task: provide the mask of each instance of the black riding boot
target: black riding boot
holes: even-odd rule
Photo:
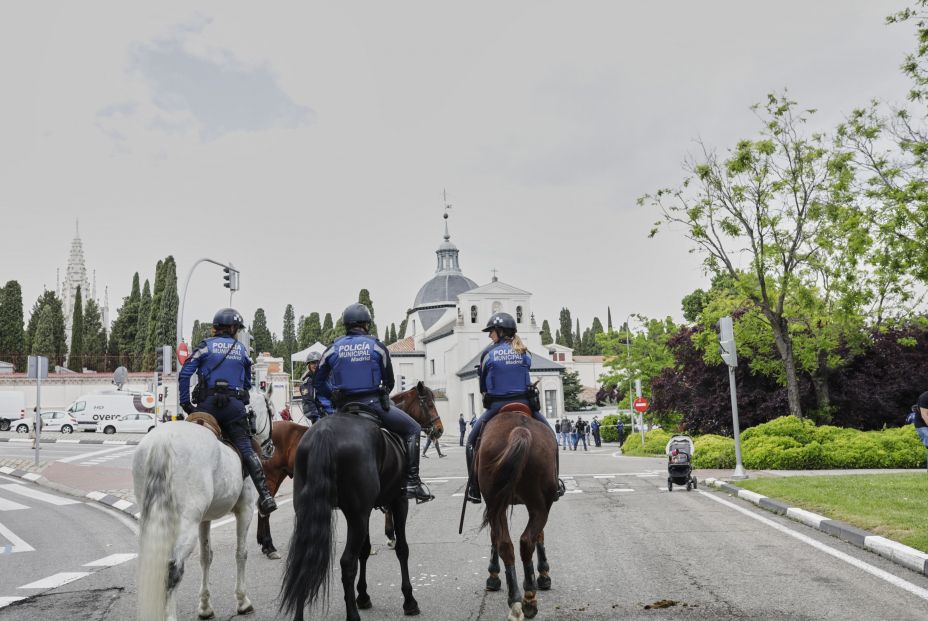
[[[404,494],[406,498],[415,499],[417,503],[430,501],[434,498],[424,486],[421,481],[419,475],[419,434],[409,436],[405,440],[406,456],[407,464],[406,481],[404,489]]]
[[[559,451],[555,450],[556,460],[556,474],[555,472],[557,487],[557,492],[556,496],[554,500],[555,502],[563,496],[566,492],[566,487],[564,483],[559,476]]]
[[[465,448],[466,461],[468,476],[468,483],[465,494],[467,501],[477,504],[481,504],[481,496],[476,472],[473,467],[474,457],[474,446],[468,442]]]
[[[265,474],[259,458],[256,454],[250,453],[247,457],[243,455],[243,462],[259,494],[258,507],[260,514],[267,515],[277,509],[276,501],[270,493],[267,487]]]

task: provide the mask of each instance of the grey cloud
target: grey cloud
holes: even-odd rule
[[[266,64],[247,66],[225,51],[216,60],[193,55],[185,48],[183,36],[196,36],[198,28],[180,28],[178,36],[138,46],[132,52],[132,68],[149,83],[153,104],[170,115],[189,114],[196,122],[204,139],[213,139],[223,134],[238,131],[259,131],[274,128],[291,128],[310,122],[315,114],[310,108],[297,104],[281,89],[274,74]],[[164,126],[155,122],[154,127],[175,128],[174,122]]]

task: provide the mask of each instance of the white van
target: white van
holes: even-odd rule
[[[0,431],[7,431],[11,429],[11,424],[25,417],[25,396],[23,392],[9,391],[0,391]]]
[[[145,392],[110,391],[106,392],[83,395],[70,405],[67,411],[78,421],[80,429],[87,431],[96,431],[98,422],[116,420],[127,414],[132,414],[141,412],[152,413],[157,401],[153,394]]]

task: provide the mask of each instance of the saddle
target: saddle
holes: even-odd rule
[[[185,422],[193,423],[201,426],[211,431],[220,442],[232,448],[242,463],[243,477],[247,475],[241,455],[237,448],[227,439],[222,434],[221,428],[215,417],[210,414],[203,412],[194,412],[185,419]],[[253,450],[259,457],[262,456],[262,450],[260,445],[255,437],[251,436],[250,440]]]
[[[532,416],[532,412],[528,406],[524,404],[520,403],[508,403],[499,410],[499,413],[512,412],[517,412],[531,418]]]

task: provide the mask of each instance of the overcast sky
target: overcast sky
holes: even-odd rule
[[[65,264],[78,216],[88,269],[96,269],[99,288],[109,283],[112,319],[135,271],[151,279],[157,259],[173,253],[182,280],[193,261],[204,256],[233,262],[243,272],[234,303],[249,320],[260,305],[279,335],[285,304],[293,303],[297,316],[313,311],[338,313],[364,287],[371,289],[378,323],[400,322],[420,286],[432,275],[442,232],[442,188],[452,202],[451,231],[465,275],[483,285],[496,267],[501,280],[532,292],[536,315],[553,323],[564,304],[586,325],[610,305],[617,323],[629,313],[681,317],[680,298],[707,281],[679,231],[646,238],[657,213],[634,204],[639,195],[682,180],[681,164],[697,137],[722,149],[758,131],[750,106],[772,90],[788,88],[792,97],[819,110],[815,123],[827,130],[854,108],[875,97],[900,103],[909,84],[897,68],[914,43],[911,26],[884,26],[884,17],[905,4],[872,0],[751,2],[429,2],[241,3],[12,2],[0,7],[0,205],[4,224],[0,254],[0,283],[15,278],[23,285],[25,311]],[[186,328],[228,303],[219,268],[204,265],[195,273],[187,301]]]

